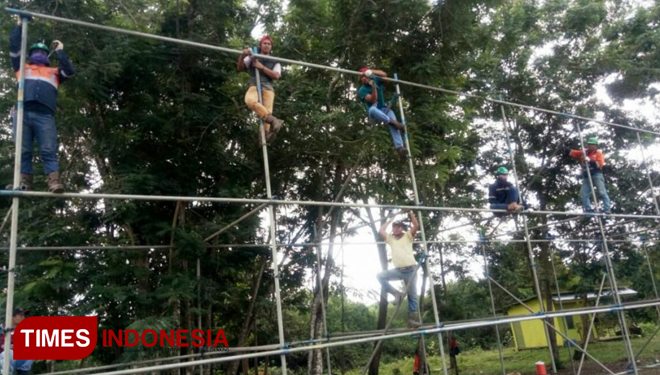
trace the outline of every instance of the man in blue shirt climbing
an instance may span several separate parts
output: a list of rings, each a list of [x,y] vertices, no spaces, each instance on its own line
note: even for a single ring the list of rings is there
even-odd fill
[[[402,137],[400,131],[405,133],[405,126],[398,121],[394,112],[386,105],[383,90],[383,81],[379,78],[388,76],[383,70],[373,70],[365,67],[359,70],[363,74],[359,77],[362,84],[358,91],[358,96],[359,100],[365,103],[370,121],[388,124],[396,151],[403,160],[407,157],[407,153],[404,147]]]

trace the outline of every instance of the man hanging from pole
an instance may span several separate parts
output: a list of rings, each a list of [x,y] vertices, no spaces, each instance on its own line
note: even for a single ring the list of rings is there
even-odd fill
[[[64,188],[60,181],[58,155],[58,146],[55,116],[59,84],[68,79],[74,74],[74,69],[65,52],[63,44],[55,39],[52,44],[56,56],[59,62],[59,67],[51,67],[49,58],[52,53],[49,47],[41,42],[34,43],[28,50],[28,62],[25,67],[25,73],[23,133],[21,149],[21,172],[20,189],[25,190],[30,190],[33,179],[33,169],[32,162],[34,141],[37,140],[48,183],[48,191],[54,193],[62,193]],[[10,34],[10,54],[12,65],[17,77],[19,77],[21,48],[21,17]],[[16,112],[15,107],[12,112],[14,134],[17,126]],[[14,187],[8,185],[8,190]]]
[[[589,175],[590,173],[597,196],[603,201],[603,210],[605,214],[611,214],[611,202],[605,184],[603,173],[603,167],[605,163],[604,155],[598,148],[598,138],[592,137],[587,140],[587,150],[578,150],[568,147],[564,148],[566,153],[573,158],[577,158],[582,166],[582,183],[580,193],[581,202],[585,213],[595,213],[591,203],[591,189],[589,181]],[[584,155],[589,159],[588,162],[585,162]]]
[[[247,106],[261,118],[264,122],[267,143],[272,143],[276,138],[277,134],[283,125],[282,121],[272,115],[275,95],[273,83],[281,78],[281,63],[270,60],[266,60],[262,61],[252,56],[252,50],[248,48],[243,50],[237,61],[237,70],[240,72],[247,71],[250,77],[248,85],[249,87],[245,95],[245,102]],[[266,35],[260,39],[258,50],[258,54],[270,55],[272,51],[273,40],[270,36]],[[257,86],[255,68],[259,71],[260,81],[262,87],[263,105],[259,101]]]
[[[394,304],[397,305],[402,302],[406,294],[408,295],[408,328],[416,328],[421,325],[417,318],[418,301],[417,297],[416,278],[417,261],[414,256],[413,249],[413,244],[414,238],[419,228],[419,223],[413,212],[410,210],[409,215],[412,225],[410,231],[406,231],[406,225],[401,221],[397,221],[392,224],[392,234],[387,233],[387,228],[391,222],[390,219],[380,227],[379,233],[386,243],[390,245],[393,269],[378,273],[377,277],[386,292],[395,296]],[[400,292],[388,282],[392,280],[403,280],[407,288],[407,294]]]
[[[496,172],[497,178],[495,182],[489,186],[489,199],[490,209],[505,209],[510,213],[517,213],[523,210],[524,206],[519,203],[519,190],[510,182],[508,182],[508,172],[507,168],[502,166],[498,168]],[[497,212],[493,214],[496,217],[501,217],[506,214]]]
[[[365,67],[359,70],[363,73],[360,77],[360,81],[362,85],[358,90],[358,96],[359,100],[365,103],[369,120],[374,122],[387,124],[396,150],[401,158],[405,159],[407,156],[400,131],[405,133],[405,127],[397,120],[395,112],[385,103],[385,99],[383,91],[383,81],[379,78],[388,76],[383,70],[372,70]]]

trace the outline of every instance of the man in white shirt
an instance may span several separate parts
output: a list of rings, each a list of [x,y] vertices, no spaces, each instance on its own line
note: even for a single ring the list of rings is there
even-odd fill
[[[397,221],[392,224],[392,232],[390,235],[386,230],[391,221],[389,220],[381,226],[379,233],[386,243],[390,245],[392,259],[393,269],[381,272],[376,276],[387,293],[393,294],[395,298],[394,305],[401,303],[406,294],[401,292],[392,286],[388,281],[395,280],[403,280],[407,287],[408,303],[408,328],[415,328],[421,325],[417,319],[418,300],[416,286],[416,280],[417,262],[414,256],[413,249],[413,244],[414,238],[419,228],[419,223],[411,210],[409,216],[412,223],[412,227],[409,231],[405,231],[406,226],[402,221]]]

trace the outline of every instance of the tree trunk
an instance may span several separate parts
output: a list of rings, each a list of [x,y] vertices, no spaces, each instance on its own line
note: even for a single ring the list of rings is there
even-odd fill
[[[262,277],[269,259],[264,257],[257,273],[253,281],[250,304],[247,310],[239,336],[237,344],[238,347],[244,347],[247,341],[248,336],[250,332],[250,328],[252,325],[254,310],[257,300]],[[233,361],[228,365],[227,375],[235,375],[238,369],[239,361]]]
[[[379,330],[385,328],[387,321],[387,309],[388,307],[387,294],[383,288],[381,288],[381,292],[379,306],[377,328]],[[383,345],[380,345],[369,368],[369,375],[378,375],[379,371],[379,363]],[[388,266],[387,252],[385,244],[378,244],[378,251],[381,268],[383,271],[387,270]],[[371,228],[375,241],[381,241],[380,235],[372,214],[371,208],[367,208],[366,210],[368,214]],[[383,224],[385,219],[384,215],[385,210],[381,208],[381,223],[379,226]],[[368,197],[363,198],[365,203],[368,203]],[[379,344],[374,343],[374,348]]]

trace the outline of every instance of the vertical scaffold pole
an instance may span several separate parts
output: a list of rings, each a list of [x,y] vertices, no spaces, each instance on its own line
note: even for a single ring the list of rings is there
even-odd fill
[[[640,137],[639,132],[635,132],[640,149],[640,151],[645,168],[646,175],[648,180],[650,192],[652,197],[656,215],[660,215],[660,207],[656,196],[652,178],[648,162],[645,156],[644,147]],[[652,283],[656,299],[659,298],[658,291],[656,286],[654,272],[651,264],[646,240],[644,240],[642,246],[646,256],[646,259],[649,270]],[[656,306],[656,309],[660,318],[660,306]]]
[[[482,254],[484,261],[484,272],[488,283],[488,287],[491,305],[491,309],[493,317],[496,318],[497,316],[492,287],[492,284],[489,273],[489,264],[486,252],[485,243],[485,237],[483,232],[479,230],[480,242],[480,246]],[[496,337],[498,345],[498,351],[501,368],[502,375],[506,375],[506,370],[503,355],[502,346],[499,328],[499,325],[495,325]]]
[[[522,220],[524,228],[525,238],[527,245],[528,255],[532,272],[533,280],[538,303],[539,303],[539,313],[545,313],[546,310],[541,292],[538,275],[534,258],[533,247],[530,240],[529,230],[526,216],[522,216]],[[520,181],[517,176],[517,172],[514,154],[511,144],[507,118],[504,106],[500,106],[501,110],[503,122],[503,126],[505,130],[508,151],[512,166],[515,181],[519,185]],[[557,374],[557,368],[554,355],[554,351],[552,347],[550,333],[547,324],[543,324],[544,331],[548,347],[553,374]],[[524,202],[522,191],[519,191],[519,195],[520,203]],[[501,95],[499,100],[502,100]]]
[[[418,210],[417,215],[420,225],[420,231],[423,244],[422,248],[426,258],[424,262],[425,271],[428,278],[430,287],[432,304],[433,308],[435,323],[437,327],[441,326],[435,292],[435,284],[431,273],[428,266],[428,246],[425,233],[422,211]],[[404,138],[409,166],[414,195],[415,204],[419,207],[420,203],[415,175],[410,148],[407,128],[399,84],[397,82],[396,87],[396,92],[398,96],[398,103],[400,112],[401,122],[406,130],[406,131],[403,137]],[[443,339],[441,333],[438,333],[439,347],[443,371],[444,375],[448,375]],[[394,79],[398,81],[398,74],[394,73]]]
[[[324,298],[323,282],[321,274],[322,270],[322,257],[321,253],[323,248],[322,246],[317,246],[316,256],[317,260],[317,283],[319,290],[321,306],[322,317],[324,329],[324,335],[327,339],[328,335],[326,309]],[[331,368],[330,353],[330,349],[326,347],[325,351],[326,353],[326,358],[328,373],[330,375],[332,375]],[[314,229],[315,238],[316,236],[316,230]],[[314,337],[310,337],[310,339],[314,339]]]
[[[596,217],[601,235],[603,253],[607,270],[609,275],[613,290],[613,297],[616,305],[620,306],[622,302],[619,291],[617,281],[614,270],[608,247],[606,235],[602,220],[602,214],[598,214]],[[631,367],[634,374],[637,375],[638,371],[635,361],[635,356],[630,339],[630,335],[625,316],[625,314],[621,309],[617,309],[617,314],[622,325],[621,329],[624,337],[624,344],[629,362],[629,366]],[[595,207],[599,209],[599,202],[596,195],[591,174],[588,163],[588,158],[586,154],[584,142],[580,125],[576,122],[575,124],[577,128],[584,162],[592,197]]]
[[[270,225],[271,249],[272,257],[272,264],[274,279],[277,312],[279,343],[283,349],[285,345],[284,337],[283,318],[279,277],[277,243],[275,224],[275,215],[273,205],[268,206]],[[270,176],[268,155],[266,138],[264,120],[260,118],[260,125],[259,129],[262,146],[264,165],[265,180],[268,199],[273,199],[272,194],[270,180]],[[263,104],[262,90],[259,71],[257,68],[254,68],[258,93],[259,103]],[[282,375],[287,375],[287,371],[286,358],[285,354],[281,354],[282,371]],[[256,46],[254,49],[257,52]]]
[[[649,189],[650,189],[656,214],[660,216],[660,207],[658,203],[658,200],[656,196],[654,187],[647,159],[646,159],[644,151],[644,147],[640,137],[639,132],[636,132],[637,141],[639,145],[643,163],[644,163],[646,173],[649,184]]]
[[[20,67],[18,79],[18,91],[15,140],[15,157],[13,181],[13,188],[18,189],[20,185],[20,173],[22,148],[24,109],[25,68],[29,18],[21,16],[22,20],[20,62]],[[12,322],[15,282],[15,276],[14,272],[16,264],[18,228],[19,210],[19,197],[15,195],[12,199],[11,216],[10,241],[10,247],[8,271],[6,312],[5,317],[5,326],[8,330],[12,328]],[[4,350],[4,357],[2,371],[2,375],[9,375],[10,363],[10,350]],[[11,334],[6,334],[4,340],[4,348],[11,348]]]

